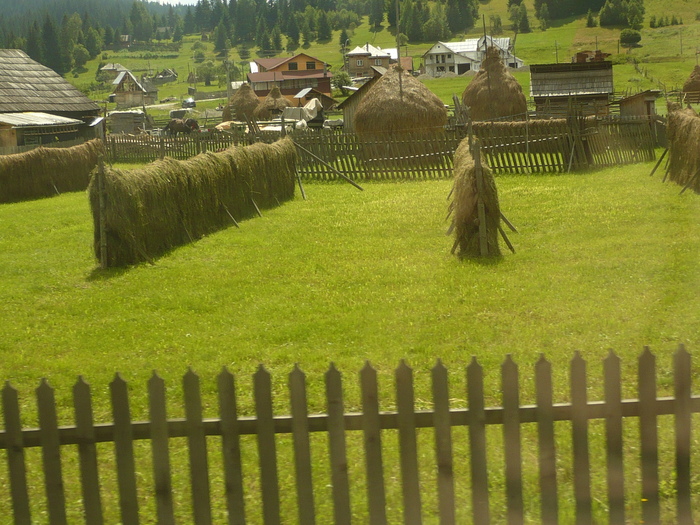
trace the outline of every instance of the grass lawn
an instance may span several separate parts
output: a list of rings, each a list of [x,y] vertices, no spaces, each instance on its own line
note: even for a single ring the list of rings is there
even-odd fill
[[[679,187],[648,176],[651,163],[577,174],[497,177],[502,210],[520,231],[510,235],[517,251],[493,262],[461,261],[450,255],[445,218],[450,181],[365,184],[363,193],[346,184],[305,184],[308,200],[296,199],[257,218],[182,247],[155,262],[121,270],[98,271],[91,247],[93,232],[86,194],[76,193],[38,201],[0,205],[0,375],[19,389],[25,425],[36,426],[33,392],[43,376],[55,387],[61,422],[71,422],[71,388],[79,373],[93,386],[96,422],[111,421],[108,384],[118,370],[131,385],[133,418],[147,419],[146,382],[155,369],[167,381],[170,417],[182,417],[180,379],[190,365],[201,376],[206,417],[216,417],[216,375],[224,365],[237,375],[240,411],[252,415],[251,376],[261,362],[273,373],[275,413],[288,413],[287,376],[296,362],[308,374],[310,411],[323,412],[323,375],[332,360],[344,375],[347,407],[359,409],[357,373],[368,359],[378,369],[383,410],[393,407],[393,370],[404,357],[415,370],[417,407],[430,406],[430,369],[440,357],[451,372],[453,406],[465,406],[464,367],[474,355],[484,367],[487,405],[500,404],[500,364],[511,353],[521,369],[522,403],[534,402],[531,371],[541,352],[553,363],[556,402],[568,400],[568,363],[577,349],[589,361],[590,399],[602,399],[601,362],[611,348],[622,358],[624,397],[636,397],[636,360],[645,344],[658,356],[660,392],[671,394],[671,357],[680,342],[697,355],[700,342],[700,199],[691,191],[679,196]],[[358,519],[363,522],[361,439],[349,439]],[[186,451],[174,450],[175,486],[184,502],[178,512],[187,513]],[[328,498],[323,497],[325,458],[315,457],[319,510],[328,512]],[[104,481],[109,522],[118,521],[113,478]],[[425,472],[426,513],[436,508],[432,472]],[[563,517],[572,513],[571,482],[562,474]],[[150,478],[147,446],[138,450],[140,476],[145,485]],[[529,515],[537,517],[536,484],[531,477],[526,499]],[[604,501],[604,465],[595,466],[594,489]],[[526,431],[525,461],[532,465],[536,434]],[[431,458],[430,433],[420,433],[421,461]],[[470,505],[468,487],[460,484],[458,492],[464,519]],[[79,488],[66,484],[72,513],[78,513]],[[662,479],[672,479],[673,458],[662,453]],[[395,441],[387,438],[387,469],[396,468]],[[292,491],[284,491],[283,513],[296,515]],[[250,479],[249,510],[256,517],[255,480]],[[42,501],[39,473],[31,474],[34,495]],[[400,497],[400,487],[392,482],[388,498],[393,505]],[[251,451],[243,457],[254,478],[256,456]],[[293,470],[281,463],[283,483],[292,483]],[[221,492],[221,473],[212,473],[215,495]],[[75,457],[67,453],[66,471],[75,473]],[[628,487],[632,499],[639,493],[632,473]],[[602,444],[594,439],[592,457],[602,457]],[[142,503],[146,513],[154,511],[146,491]],[[1,498],[0,515],[10,516],[6,498]],[[289,458],[289,441],[282,438],[283,456]],[[30,465],[39,460],[38,450],[29,454]],[[560,451],[564,457],[570,450],[565,438]],[[495,486],[503,476],[492,468]],[[105,445],[103,461],[108,462],[111,449]],[[593,425],[592,432],[600,438],[602,427]],[[566,472],[569,458],[563,458],[560,467]],[[631,517],[640,511],[632,500]],[[500,429],[490,433],[497,443]]]

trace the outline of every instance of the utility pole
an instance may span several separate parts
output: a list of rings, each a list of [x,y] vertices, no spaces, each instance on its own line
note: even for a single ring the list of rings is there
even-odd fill
[[[683,55],[683,45],[682,34],[682,30],[683,29],[679,28],[680,46],[680,55]]]
[[[397,55],[397,68],[399,76],[399,84],[400,98],[403,98],[402,82],[403,70],[401,65],[400,42],[400,17],[399,0],[396,0],[395,4],[396,8],[396,33]]]
[[[555,39],[555,58],[557,65],[558,63],[558,43]]]

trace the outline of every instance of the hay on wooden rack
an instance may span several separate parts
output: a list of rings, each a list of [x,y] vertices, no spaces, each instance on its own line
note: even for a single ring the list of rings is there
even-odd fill
[[[523,119],[527,110],[527,103],[520,85],[503,63],[499,51],[494,47],[490,47],[478,73],[467,86],[462,95],[462,102],[470,108],[470,115],[473,120],[488,120],[506,117],[514,119]]]
[[[228,104],[224,108],[222,115],[222,122],[233,120],[241,122],[246,122],[246,117],[250,120],[254,119],[254,113],[260,102],[258,98],[249,84],[243,84],[231,97]]]
[[[104,152],[104,146],[101,140],[94,139],[83,144],[66,148],[52,147],[39,147],[24,153],[0,156],[0,203],[14,202],[52,196],[59,193],[86,190],[90,179],[90,174],[97,163],[98,156]]]
[[[700,194],[700,116],[692,109],[678,109],[669,112],[667,123],[667,136],[669,152],[669,179]]]
[[[442,152],[435,150],[440,143],[439,139],[444,136],[444,127],[447,122],[447,110],[443,102],[424,85],[405,71],[396,68],[392,68],[368,90],[364,98],[359,102],[354,119],[354,125],[361,144],[360,157],[366,162],[376,162],[380,170],[383,164],[388,166],[426,164],[439,161]]]
[[[470,258],[482,256],[480,247],[477,180],[475,161],[471,154],[468,139],[463,139],[454,155],[454,172],[455,176],[451,202],[449,208],[452,215],[452,227],[455,237],[454,245],[459,248],[458,256]],[[484,204],[486,223],[487,255],[491,257],[501,255],[498,242],[500,219],[501,215],[496,184],[490,169],[482,162],[483,191],[481,196]]]
[[[682,90],[685,95],[683,100],[688,103],[697,103],[700,99],[700,65],[696,65],[688,78],[684,84]]]
[[[295,185],[296,148],[289,138],[272,144],[257,144],[246,147],[232,147],[220,153],[204,153],[183,162],[167,157],[135,170],[105,169],[104,180],[106,204],[105,217],[107,241],[107,267],[123,266],[153,259],[178,246],[192,242],[207,234],[232,225],[235,221],[255,215],[256,207],[268,208],[293,198]],[[100,256],[99,203],[100,199],[97,182],[93,180],[90,185],[89,192],[95,230],[95,255]]]
[[[281,114],[285,108],[291,105],[289,101],[282,95],[279,87],[275,85],[271,90],[263,101],[258,105],[254,111],[255,118],[259,120],[269,120]]]

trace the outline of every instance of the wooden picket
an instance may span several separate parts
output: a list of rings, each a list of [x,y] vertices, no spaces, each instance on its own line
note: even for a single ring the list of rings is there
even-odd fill
[[[32,523],[37,491],[28,484],[26,449],[40,447],[46,513],[50,524],[68,523],[62,454],[68,446],[77,445],[84,521],[89,524],[104,523],[105,504],[102,498],[97,443],[114,442],[119,507],[122,523],[176,523],[170,459],[173,438],[185,437],[189,461],[193,524],[213,524],[211,474],[214,469],[223,469],[224,492],[229,524],[247,524],[245,500],[258,500],[265,525],[289,522],[282,514],[277,444],[279,434],[292,435],[297,522],[304,525],[329,522],[330,516],[318,517],[312,462],[314,432],[326,432],[328,437],[328,464],[335,524],[348,525],[356,511],[374,525],[384,525],[397,519],[387,513],[387,488],[395,481],[385,471],[383,434],[390,429],[397,430],[403,524],[419,525],[435,517],[443,524],[456,524],[455,461],[452,438],[453,427],[467,427],[471,494],[471,523],[491,523],[493,487],[487,426],[502,425],[505,509],[508,523],[524,523],[527,518],[523,502],[523,468],[521,426],[533,423],[537,428],[537,464],[540,499],[539,522],[559,523],[561,485],[557,464],[562,458],[556,447],[565,437],[561,434],[555,440],[555,422],[570,421],[571,465],[576,524],[594,523],[594,500],[605,500],[610,523],[625,523],[627,509],[636,509],[646,524],[662,522],[659,470],[659,416],[673,416],[673,430],[675,451],[675,523],[693,523],[691,463],[693,415],[700,412],[700,396],[692,394],[690,354],[681,346],[673,357],[673,397],[657,397],[657,359],[647,347],[638,360],[638,399],[621,399],[620,359],[611,351],[603,363],[604,400],[590,402],[587,364],[578,352],[570,362],[570,403],[554,403],[551,364],[542,355],[534,367],[536,405],[521,405],[519,368],[509,355],[501,366],[502,406],[485,406],[484,371],[474,357],[466,368],[466,408],[451,408],[447,368],[439,361],[431,371],[433,403],[432,410],[415,410],[414,371],[403,361],[395,371],[395,411],[382,411],[377,372],[368,362],[359,373],[362,413],[345,413],[341,373],[332,365],[325,375],[327,414],[309,414],[305,375],[297,365],[288,376],[290,417],[273,414],[272,377],[261,365],[253,377],[255,417],[240,417],[237,409],[235,376],[225,369],[218,375],[219,418],[204,418],[199,376],[189,369],[183,377],[185,419],[168,419],[164,380],[154,373],[147,383],[149,422],[131,420],[127,383],[118,373],[110,384],[113,423],[94,423],[90,385],[80,376],[73,389],[75,425],[59,425],[53,388],[43,379],[36,391],[39,428],[22,428],[18,393],[9,383],[3,388],[2,401],[5,428],[0,433],[0,448],[6,451],[9,492],[15,524]],[[346,439],[348,432],[362,432],[368,508],[363,512],[353,505]],[[604,420],[607,487],[606,495],[592,493],[589,421]],[[419,451],[418,429],[433,427],[437,508],[426,508],[420,470],[426,465]],[[241,459],[243,434],[257,436],[259,493],[249,494]],[[633,448],[639,451],[640,495],[632,501],[626,500],[624,459]],[[150,440],[153,478],[145,488],[134,451],[135,440]],[[623,419],[635,418],[639,425],[639,443],[624,442]],[[208,435],[221,437],[222,465],[210,464]],[[139,507],[137,493],[153,492],[155,517]]]
[[[562,172],[596,166],[604,166],[654,160],[654,139],[649,120],[618,120],[584,121],[558,119],[550,121],[528,121],[516,126],[508,122],[479,123],[473,127],[474,136],[480,140],[485,160],[495,173]],[[454,152],[469,128],[459,128],[431,134],[419,133],[388,134],[370,138],[362,138],[355,134],[324,131],[290,132],[290,136],[300,147],[298,173],[303,180],[336,181],[341,175],[356,180],[426,179],[452,177]],[[177,137],[164,137],[113,135],[107,136],[107,148],[111,162],[150,162],[166,156],[181,160],[203,152],[216,152],[235,145],[247,145],[257,141],[272,142],[280,137],[279,133],[267,131],[251,134],[240,131],[227,132],[210,132]]]

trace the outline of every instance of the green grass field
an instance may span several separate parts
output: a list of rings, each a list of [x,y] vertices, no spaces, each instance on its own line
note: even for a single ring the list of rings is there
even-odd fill
[[[365,184],[364,193],[344,184],[306,184],[307,200],[297,199],[260,217],[178,249],[154,263],[121,270],[99,271],[91,250],[92,226],[86,194],[77,193],[41,200],[0,206],[0,326],[1,376],[19,389],[25,425],[35,426],[34,390],[43,376],[55,387],[61,423],[71,423],[71,388],[79,373],[93,386],[96,422],[111,421],[108,384],[118,370],[131,385],[133,418],[147,419],[146,382],[155,369],[167,381],[170,417],[182,417],[181,378],[189,366],[200,374],[207,417],[216,417],[215,377],[224,365],[237,375],[241,413],[252,415],[251,376],[261,362],[273,375],[275,412],[287,414],[286,380],[295,362],[308,374],[310,411],[323,412],[323,374],[332,361],[345,376],[347,408],[359,409],[357,373],[368,359],[379,371],[382,409],[393,407],[392,371],[403,358],[415,369],[418,406],[430,406],[429,370],[440,357],[451,372],[454,406],[465,406],[463,369],[475,355],[485,370],[487,405],[499,405],[500,363],[511,353],[523,373],[521,403],[533,403],[532,367],[542,352],[554,364],[555,402],[568,400],[568,363],[577,349],[589,361],[590,399],[602,399],[601,362],[611,348],[623,359],[624,397],[636,397],[636,359],[646,344],[658,355],[660,392],[670,395],[671,357],[680,342],[695,354],[700,346],[700,202],[697,195],[650,177],[651,163],[576,174],[497,177],[502,209],[520,231],[510,236],[518,252],[494,262],[460,261],[449,253],[452,240],[444,235],[449,181]],[[150,478],[146,449],[140,450],[139,470],[145,485]],[[186,476],[184,451],[178,449],[173,460],[180,467],[176,489]],[[67,484],[69,506],[77,513],[79,494],[72,482]],[[573,505],[564,479],[562,512],[570,514]],[[593,426],[594,455],[601,454],[600,427]],[[422,462],[431,457],[428,434],[422,434]],[[294,497],[288,493],[283,504],[287,512],[294,512]],[[146,491],[142,503],[146,514],[154,509]],[[388,440],[388,463],[395,461],[393,440]],[[187,489],[180,487],[184,501],[179,512],[187,513]],[[76,464],[71,452],[66,460],[68,473]],[[255,455],[246,454],[251,472],[255,471]],[[34,471],[36,497],[41,500],[38,474]],[[315,469],[324,470],[325,460],[317,455]],[[391,498],[399,498],[400,490],[391,483]],[[259,511],[252,488],[251,513]],[[109,465],[110,447],[104,446],[104,461]],[[526,449],[536,442],[526,431]],[[667,476],[674,462],[661,463]],[[426,487],[426,508],[434,496]],[[357,506],[364,500],[358,482]],[[106,493],[115,481],[106,476]],[[536,497],[528,510],[536,516]]]

